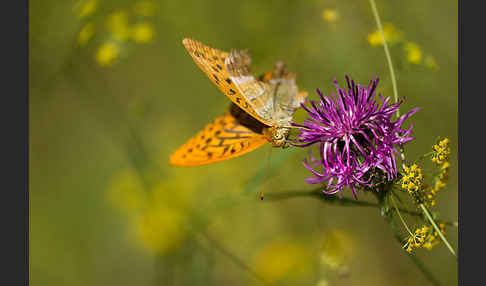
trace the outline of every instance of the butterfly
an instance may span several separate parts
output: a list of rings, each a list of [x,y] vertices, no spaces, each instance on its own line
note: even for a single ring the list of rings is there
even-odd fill
[[[287,72],[285,64],[280,61],[276,63],[273,71],[265,73],[257,79],[250,71],[251,58],[246,50],[234,50],[227,52],[212,48],[192,39],[185,38],[182,43],[197,65],[218,88],[224,94],[232,101],[229,111],[205,126],[203,130],[190,139],[173,153],[170,157],[170,164],[180,166],[194,166],[213,163],[242,155],[258,148],[268,142],[277,147],[286,147],[291,128],[290,123],[294,113],[305,100],[307,93],[303,91],[299,92],[295,80],[295,74]]]

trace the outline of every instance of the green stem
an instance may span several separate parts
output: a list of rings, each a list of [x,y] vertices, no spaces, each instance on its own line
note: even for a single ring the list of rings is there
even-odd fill
[[[380,18],[377,10],[375,1],[373,0],[369,0],[376,23],[378,30],[382,36],[383,44],[388,65],[391,78],[394,95],[395,101],[398,102],[398,94],[396,80],[391,58],[387,43],[384,34]],[[397,111],[397,117],[400,117],[400,112],[398,108]]]
[[[419,205],[425,215],[434,228],[436,232],[437,232],[444,243],[452,254],[456,257],[458,256],[456,254],[452,247],[447,240],[443,235],[441,231],[438,227],[433,219],[430,214],[426,207],[422,204]]]
[[[415,254],[407,254],[407,255],[421,272],[424,276],[432,285],[438,286],[442,285],[440,283]],[[402,243],[402,238],[400,233],[393,219],[393,213],[385,211],[382,213],[385,219],[388,224],[391,231],[397,241],[401,245]],[[383,199],[379,199],[380,205],[383,210],[385,208]]]
[[[302,197],[306,197],[315,198],[320,200],[324,203],[328,203],[334,205],[345,206],[350,207],[354,206],[359,207],[373,207],[378,208],[382,207],[379,204],[370,202],[362,201],[358,201],[353,199],[345,198],[340,199],[333,195],[327,195],[321,192],[322,188],[309,191],[293,191],[277,193],[266,194],[264,202],[271,202],[289,199]],[[414,216],[423,216],[423,213],[413,211],[398,207],[398,210],[402,213]],[[452,226],[458,228],[458,221],[443,221],[447,225]]]
[[[264,285],[270,286],[272,284],[254,270],[238,257],[229,251],[219,243],[208,235],[208,234],[202,231],[197,232],[200,236],[204,237],[205,240],[209,242],[209,244],[220,252],[227,257],[235,264],[246,271],[247,272],[257,280],[261,282]]]
[[[266,194],[264,202],[269,202],[301,197],[309,197],[318,199],[325,203],[328,203],[333,205],[346,206],[350,207],[354,206],[361,207],[371,207],[380,208],[380,204],[370,202],[362,201],[358,201],[354,199],[345,198],[341,198],[341,199],[334,195],[327,195],[321,192],[322,188],[310,191],[291,191],[287,192]],[[397,208],[403,213],[415,216],[421,216],[423,213],[406,210],[407,209]]]
[[[411,236],[413,235],[413,234],[406,223],[401,215],[396,203],[393,197],[394,196],[390,196],[390,198],[395,209],[402,223]]]

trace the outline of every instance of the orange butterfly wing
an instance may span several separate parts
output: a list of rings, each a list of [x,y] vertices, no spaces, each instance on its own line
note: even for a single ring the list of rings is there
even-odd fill
[[[170,162],[172,165],[183,166],[194,166],[208,164],[236,157],[249,152],[259,147],[268,142],[263,135],[259,134],[240,124],[236,118],[229,112],[224,115],[217,118],[212,122],[206,125],[204,129],[195,136],[190,139],[170,156]]]
[[[230,55],[229,53],[212,48],[192,39],[184,38],[183,44],[195,62],[199,67],[216,86],[233,102],[254,118],[265,124],[270,126],[272,124],[267,120],[266,120],[257,114],[245,97],[238,86],[233,82],[226,66],[225,61]]]

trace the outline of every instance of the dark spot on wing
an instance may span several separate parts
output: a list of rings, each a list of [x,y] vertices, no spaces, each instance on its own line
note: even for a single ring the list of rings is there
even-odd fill
[[[226,146],[223,151],[222,155],[223,155],[228,151],[230,147],[228,146]]]
[[[256,133],[261,134],[262,134],[264,128],[268,127],[250,115],[237,105],[233,103],[232,102],[230,109],[230,114],[235,118],[236,122],[236,124],[242,125],[247,128]]]
[[[232,83],[231,79],[227,78],[225,81],[229,84],[231,84]]]

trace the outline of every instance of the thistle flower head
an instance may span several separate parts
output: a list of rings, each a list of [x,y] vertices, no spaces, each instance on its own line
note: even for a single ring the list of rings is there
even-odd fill
[[[402,123],[420,108],[416,108],[403,115],[395,121],[392,121],[392,117],[397,111],[402,102],[391,103],[390,97],[384,98],[380,93],[381,105],[375,101],[378,78],[371,80],[367,87],[357,84],[346,75],[347,89],[340,88],[335,79],[336,92],[327,98],[317,89],[320,98],[320,102],[309,101],[310,106],[301,105],[308,115],[302,124],[292,124],[301,127],[295,146],[306,147],[318,143],[320,148],[320,160],[314,159],[310,162],[323,168],[322,174],[313,169],[307,160],[304,160],[304,166],[312,172],[316,177],[306,179],[308,183],[314,184],[327,182],[327,188],[324,192],[330,194],[337,193],[345,187],[351,190],[356,198],[356,187],[360,185],[370,187],[375,185],[372,173],[376,175],[381,174],[389,181],[397,176],[395,155],[399,151],[395,148],[414,139],[411,135],[413,124],[406,130],[401,128]]]

